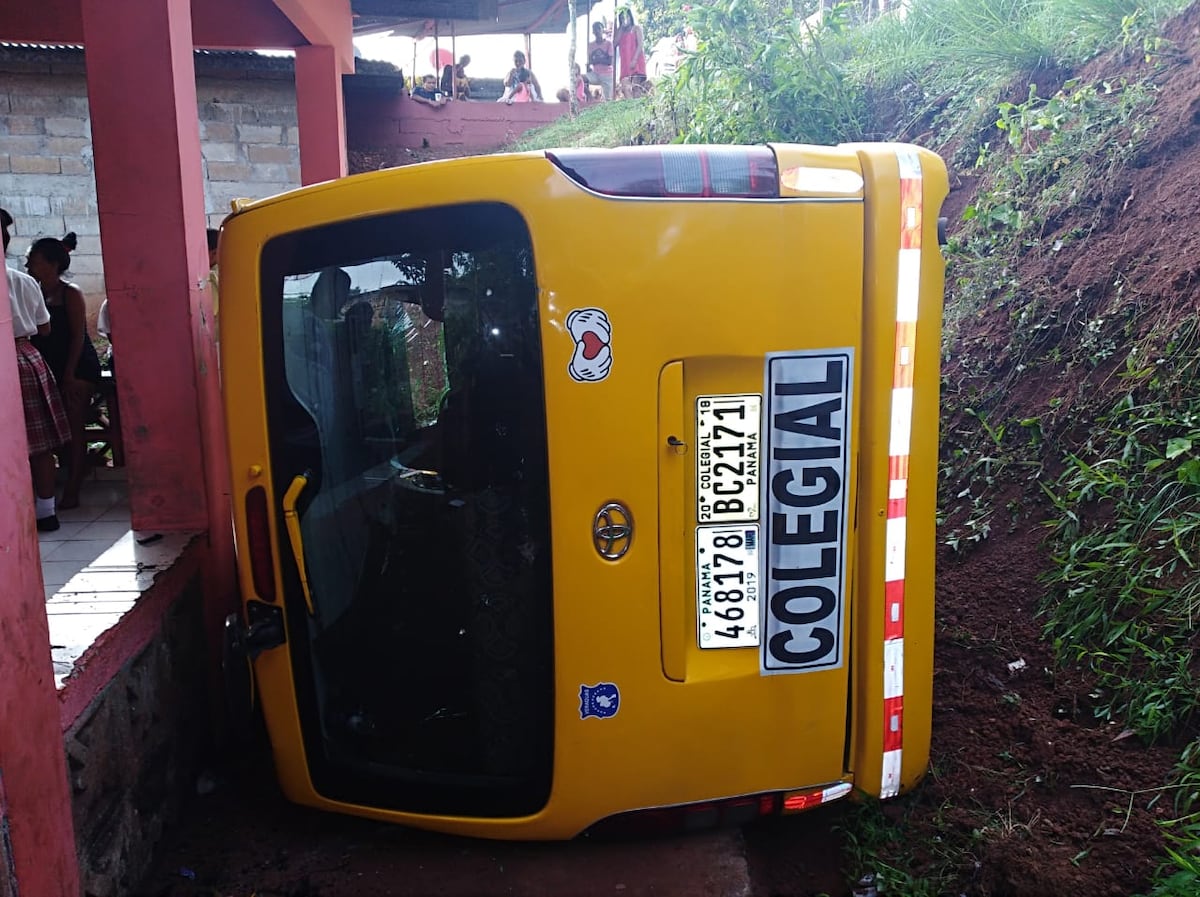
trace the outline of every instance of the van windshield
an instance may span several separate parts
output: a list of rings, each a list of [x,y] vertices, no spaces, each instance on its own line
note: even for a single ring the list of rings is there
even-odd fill
[[[283,495],[296,475],[308,474],[298,508],[312,612],[307,609],[296,567],[286,564],[290,647],[310,772],[316,787],[328,797],[417,812],[519,815],[537,811],[548,798],[552,759],[553,695],[549,496],[537,291],[529,231],[516,211],[500,204],[469,204],[341,222],[276,238],[264,248],[262,270],[264,354],[276,495]],[[291,559],[291,546],[281,534],[280,556]]]

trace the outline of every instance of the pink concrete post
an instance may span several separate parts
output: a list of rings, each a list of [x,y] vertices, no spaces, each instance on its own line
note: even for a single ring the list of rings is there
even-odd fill
[[[25,431],[6,278],[0,275],[0,419],[8,423],[0,429],[0,490],[6,510],[0,517],[0,632],[4,635],[0,657],[0,833],[7,827],[15,880],[7,889],[3,880],[8,872],[0,865],[0,892],[55,897],[78,897],[79,880],[65,757],[50,652],[43,586],[34,517]]]
[[[134,529],[208,530],[209,558],[204,568],[205,626],[212,657],[212,695],[216,703],[221,695],[218,659],[223,617],[235,607],[236,577],[221,387],[215,348],[216,326],[209,289],[205,213],[189,0],[83,0],[86,54],[100,219],[130,484],[131,509]]]
[[[335,49],[330,46],[317,45],[296,48],[295,73],[300,150],[301,182],[306,185],[345,176],[347,172],[346,129],[341,74]]]
[[[203,530],[208,519],[192,319],[202,323],[209,301],[202,293],[207,275],[206,227],[189,0],[82,0],[87,78],[106,284],[117,362],[116,372],[130,485],[131,510],[134,529]]]

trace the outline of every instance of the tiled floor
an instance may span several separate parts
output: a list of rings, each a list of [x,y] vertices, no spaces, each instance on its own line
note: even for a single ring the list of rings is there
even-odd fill
[[[83,486],[79,508],[59,512],[60,530],[39,535],[52,656],[57,686],[61,686],[76,661],[101,634],[118,622],[152,583],[155,575],[172,565],[195,534],[185,533],[156,534],[132,532],[125,471],[99,468]]]
[[[130,531],[130,516],[126,478],[124,469],[96,468],[81,490],[80,507],[58,513],[61,529],[48,533],[39,533],[41,560],[46,597],[50,599],[67,585],[75,575],[90,565]]]

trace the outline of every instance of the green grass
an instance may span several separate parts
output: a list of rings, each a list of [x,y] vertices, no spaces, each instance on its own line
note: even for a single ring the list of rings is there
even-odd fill
[[[514,151],[525,151],[577,146],[611,147],[627,145],[641,132],[652,116],[651,100],[645,98],[598,103],[585,108],[574,117],[565,116],[544,127],[528,132],[506,149]]]
[[[956,864],[965,845],[950,846],[948,841],[965,834],[947,832],[947,843],[938,844],[933,859],[919,860],[913,852],[914,845],[903,818],[893,821],[885,815],[879,802],[870,798],[850,806],[844,819],[837,827],[843,839],[843,851],[848,879],[864,885],[873,885],[880,897],[940,897],[953,891]]]

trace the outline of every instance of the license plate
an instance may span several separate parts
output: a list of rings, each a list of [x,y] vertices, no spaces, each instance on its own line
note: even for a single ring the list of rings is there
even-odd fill
[[[704,395],[696,398],[697,491],[697,519],[699,523],[750,522],[757,521],[759,510],[759,457],[761,396],[756,394],[737,395]]]
[[[701,648],[755,647],[759,644],[760,613],[758,597],[759,572],[758,525],[742,525],[734,526],[700,526],[696,532],[697,605],[698,643]]]
[[[846,549],[848,534],[853,352],[852,348],[807,352],[773,353],[766,358],[767,418],[770,422],[763,449],[766,481],[764,532],[768,543],[764,551],[763,632],[760,669],[762,673],[799,673],[840,667],[844,661],[843,624],[846,604]]]

